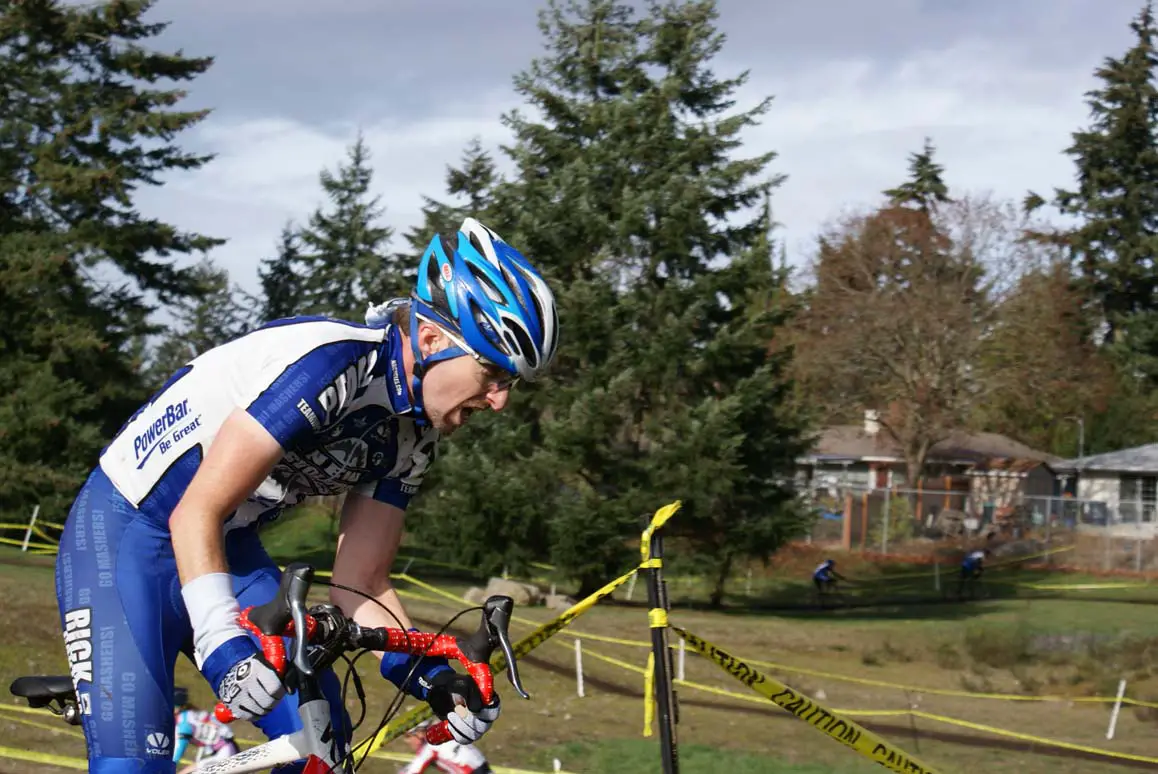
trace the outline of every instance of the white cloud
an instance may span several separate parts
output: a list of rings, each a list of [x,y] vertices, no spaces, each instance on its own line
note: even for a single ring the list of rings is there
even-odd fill
[[[790,251],[797,261],[807,255],[819,226],[848,206],[873,205],[883,190],[904,181],[909,154],[920,149],[926,135],[932,138],[952,191],[989,191],[1003,198],[1019,199],[1031,188],[1044,193],[1073,179],[1072,163],[1062,152],[1087,117],[1082,94],[1092,85],[1095,62],[1076,61],[1067,69],[1040,69],[1023,60],[1017,49],[972,41],[941,51],[923,51],[889,68],[864,60],[835,61],[806,73],[777,80],[766,77],[746,87],[751,102],[766,93],[777,95],[763,125],[750,133],[753,150],[772,148],[780,154],[774,169],[790,176],[774,198],[776,217],[784,225]]]
[[[990,190],[999,196],[1020,199],[1029,188],[1044,192],[1071,181],[1073,165],[1062,153],[1073,131],[1085,122],[1084,94],[1098,60],[1074,61],[1065,69],[1036,65],[1021,54],[1015,41],[963,41],[947,49],[915,52],[888,66],[863,58],[831,61],[800,72],[756,72],[741,96],[741,104],[751,104],[769,93],[776,97],[764,123],[750,132],[745,153],[779,152],[772,170],[790,175],[774,197],[775,217],[784,224],[791,257],[797,262],[807,257],[816,230],[846,207],[873,204],[882,190],[904,180],[908,154],[919,149],[925,135],[932,136],[952,190]],[[244,287],[255,289],[258,260],[269,255],[284,221],[304,218],[320,201],[317,172],[340,162],[358,127],[351,124],[311,125],[284,117],[242,119],[214,113],[196,133],[194,146],[219,154],[205,169],[176,179],[142,202],[148,211],[185,227],[231,240],[214,255]],[[517,103],[509,88],[456,101],[452,112],[409,121],[380,109],[361,124],[375,167],[375,188],[387,210],[387,221],[400,232],[420,219],[420,195],[443,195],[446,164],[456,164],[466,143],[476,135],[492,150],[510,138],[498,117]],[[721,61],[720,72],[729,73],[742,69]]]
[[[212,118],[193,132],[190,147],[217,154],[215,159],[196,172],[178,176],[162,188],[144,194],[141,206],[147,213],[209,235],[230,240],[212,255],[246,290],[256,290],[258,261],[272,254],[278,234],[287,220],[303,221],[323,200],[317,176],[324,167],[332,170],[345,160],[347,150],[360,128],[370,152],[374,174],[373,191],[386,209],[385,221],[397,230],[394,246],[402,248],[401,232],[421,220],[421,195],[444,196],[446,165],[456,163],[468,141],[478,136],[486,148],[495,148],[510,137],[499,117],[511,106],[492,95],[481,95],[475,105],[460,103],[456,114],[429,117],[411,123],[384,117],[359,125],[347,124],[314,126],[283,117],[248,119]]]

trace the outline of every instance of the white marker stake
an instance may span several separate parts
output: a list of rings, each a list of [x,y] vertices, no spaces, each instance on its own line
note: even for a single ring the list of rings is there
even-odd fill
[[[575,638],[576,677],[577,685],[577,695],[581,698],[585,697],[583,677],[581,643],[580,638]]]
[[[34,508],[24,538],[21,551],[26,552],[28,548],[33,527],[37,519],[39,508],[39,504],[34,506]]]
[[[1111,713],[1108,730],[1106,736],[1107,740],[1112,740],[1114,736],[1117,720],[1126,685],[1126,679],[1121,679],[1119,685],[1116,700]]]

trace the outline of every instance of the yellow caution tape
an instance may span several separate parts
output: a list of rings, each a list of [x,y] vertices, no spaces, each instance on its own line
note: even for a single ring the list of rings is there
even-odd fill
[[[56,545],[30,541],[26,546],[30,549],[34,548],[55,551],[59,549]],[[24,546],[24,542],[23,539],[8,538],[0,537],[0,543],[19,546]]]
[[[1014,738],[1040,745],[1072,750],[1106,757],[1158,764],[1158,758],[1114,751],[1072,743],[1044,738],[1012,731],[1005,729],[938,715],[918,710],[912,710],[908,713],[917,717],[1006,737]]]
[[[51,754],[0,746],[0,758],[5,758],[52,765],[85,771],[89,768],[87,760],[79,758]]]
[[[649,653],[646,667],[644,671],[644,687],[643,691],[644,711],[644,720],[643,737],[651,737],[655,710],[654,681],[654,670],[655,666],[654,653]]]
[[[650,559],[650,540],[655,531],[663,527],[666,523],[682,506],[682,502],[678,500],[658,510],[653,516],[649,525],[643,532],[641,536],[641,562],[650,566],[658,566],[648,563],[652,561],[660,561]]]
[[[1071,545],[1046,550],[1042,552],[989,565],[986,571],[991,572],[1001,570],[1019,565],[1037,559],[1074,550],[1075,546]],[[862,585],[880,582],[886,582],[894,580],[916,578],[930,578],[939,574],[944,575],[948,571],[944,570],[923,571],[911,572],[880,576],[857,581]]]
[[[1118,701],[1116,697],[1101,696],[1087,697],[1074,697],[1059,695],[1030,695],[995,693],[980,693],[951,689],[943,689],[899,684],[877,679],[856,677],[808,668],[791,666],[767,661],[748,659],[746,663],[779,671],[866,685],[889,688],[909,692],[977,699],[1038,702],[1112,703]],[[1123,697],[1121,701],[1125,704],[1158,708],[1158,702],[1151,702]]]
[[[773,679],[765,676],[748,665],[708,642],[678,627],[671,627],[690,645],[745,685],[834,739],[887,769],[904,774],[935,774],[935,770],[880,737]]]
[[[667,611],[662,608],[651,608],[648,613],[648,622],[650,628],[666,628],[668,624]]]

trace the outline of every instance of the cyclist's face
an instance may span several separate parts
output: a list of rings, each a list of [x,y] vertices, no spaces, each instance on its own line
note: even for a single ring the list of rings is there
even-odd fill
[[[475,411],[486,410],[502,411],[509,398],[512,381],[509,374],[495,366],[481,362],[470,356],[462,356],[433,364],[427,371],[422,382],[422,396],[425,410],[435,428],[445,435],[449,435],[466,423]],[[429,352],[435,352],[451,345],[450,339],[440,332],[430,343]],[[424,335],[420,329],[420,346],[427,351]]]

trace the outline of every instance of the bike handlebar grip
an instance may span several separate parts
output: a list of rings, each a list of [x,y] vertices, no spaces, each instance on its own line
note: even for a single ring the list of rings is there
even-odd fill
[[[453,740],[453,736],[450,730],[448,721],[443,720],[428,727],[425,732],[425,738],[427,743],[435,746],[440,745]]]
[[[281,579],[278,592],[274,599],[267,603],[253,608],[249,615],[249,619],[264,635],[282,635],[292,619],[292,607],[291,602],[295,600],[304,605],[313,577],[313,567],[303,563],[293,563],[286,567]]]

